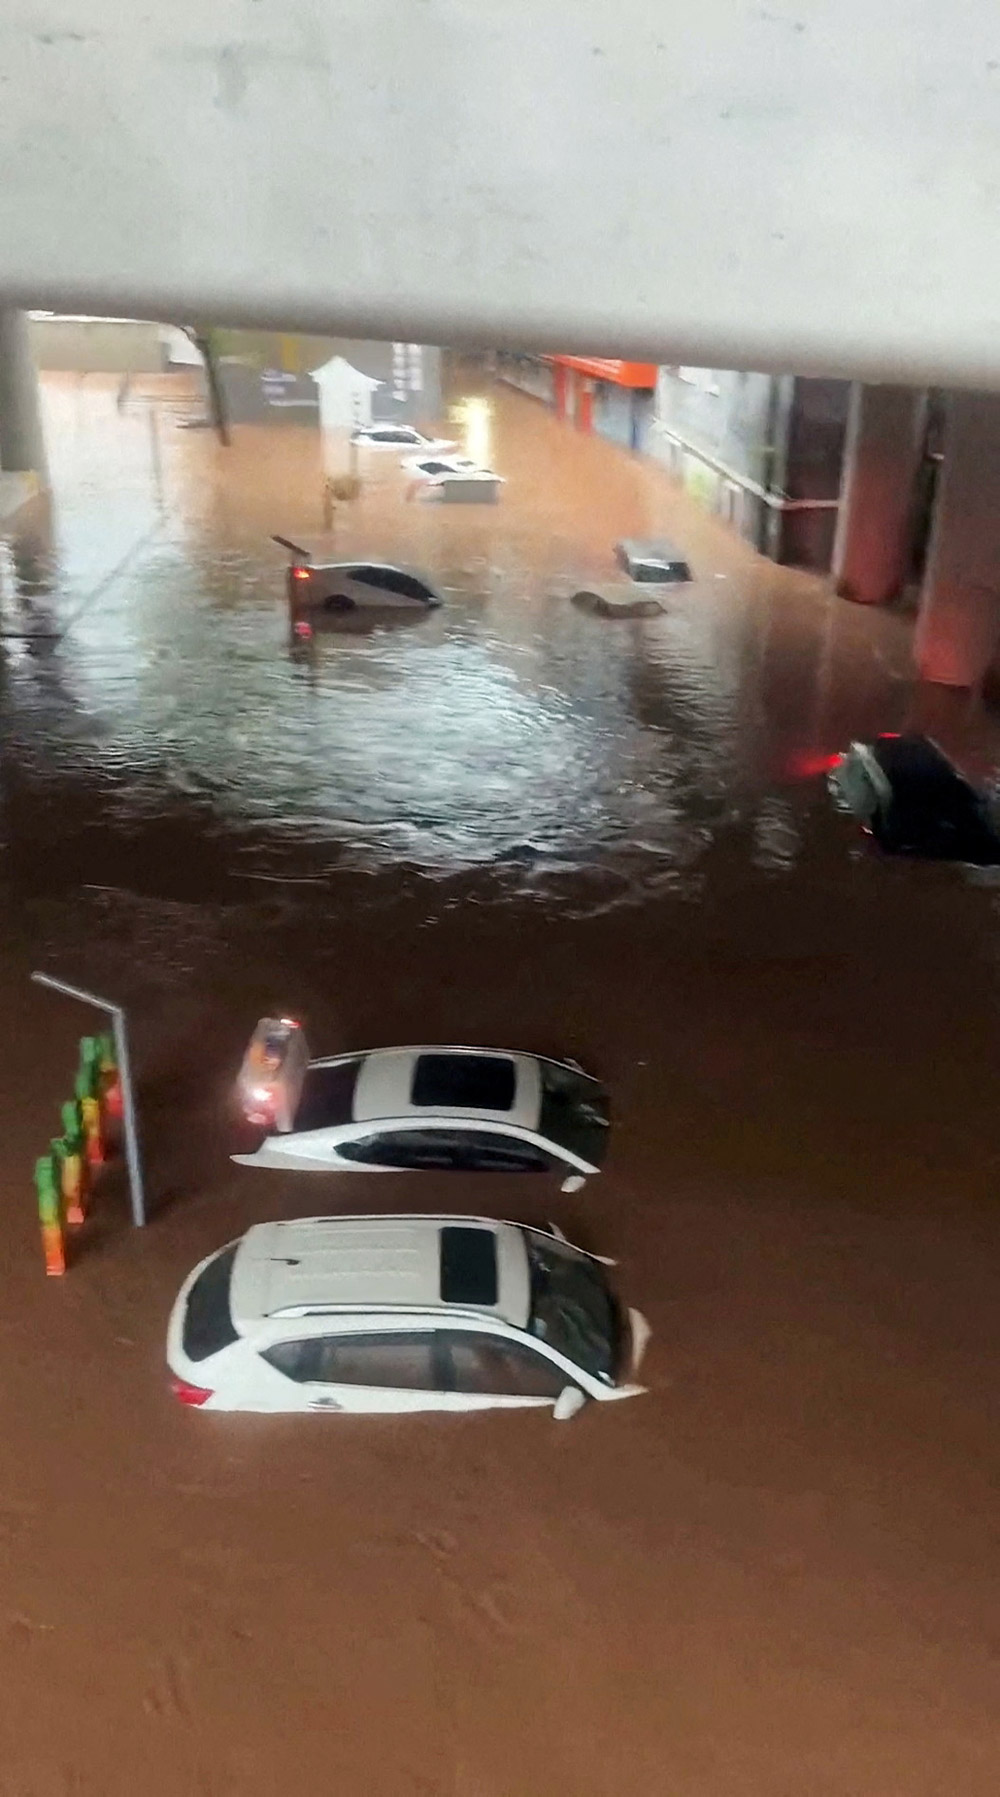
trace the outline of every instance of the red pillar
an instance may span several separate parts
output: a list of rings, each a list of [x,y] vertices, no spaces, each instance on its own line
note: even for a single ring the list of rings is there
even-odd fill
[[[593,420],[593,404],[594,392],[593,383],[589,378],[579,378],[577,406],[577,421],[578,429],[585,433],[590,434],[592,430]]]

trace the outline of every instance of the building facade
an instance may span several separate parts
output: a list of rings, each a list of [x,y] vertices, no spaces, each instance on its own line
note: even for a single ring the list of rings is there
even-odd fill
[[[836,526],[850,390],[847,382],[575,357],[502,354],[497,357],[498,375],[548,404],[576,430],[598,434],[629,449],[663,461],[694,498],[721,517],[762,552],[776,560],[824,572],[830,568]]]
[[[644,451],[648,445],[654,414],[654,398],[658,371],[656,365],[609,359],[565,356],[532,356],[507,353],[497,355],[497,372],[503,379],[553,406],[557,414],[582,432],[596,434],[634,451]]]
[[[659,370],[648,447],[702,504],[719,514],[758,549],[775,560],[819,571],[830,569],[841,485],[850,389],[847,381],[665,366]]]

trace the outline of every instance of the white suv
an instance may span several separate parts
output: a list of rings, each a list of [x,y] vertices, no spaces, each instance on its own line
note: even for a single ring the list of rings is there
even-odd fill
[[[650,1332],[639,1312],[621,1312],[598,1259],[570,1245],[560,1233],[473,1217],[399,1215],[316,1218],[259,1225],[197,1266],[182,1287],[170,1318],[167,1351],[175,1395],[186,1404],[215,1410],[368,1412],[456,1411],[548,1405],[559,1421],[573,1415],[588,1398],[605,1401],[630,1397],[644,1389],[633,1382]]]

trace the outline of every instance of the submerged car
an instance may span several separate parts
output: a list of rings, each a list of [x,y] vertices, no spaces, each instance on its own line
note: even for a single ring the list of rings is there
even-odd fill
[[[987,799],[967,781],[935,742],[924,735],[883,733],[869,743],[855,742],[836,761],[828,776],[832,798],[839,808],[856,816],[881,849],[894,854],[959,861],[980,866],[1000,865],[1000,838]]]
[[[395,610],[426,613],[442,604],[441,595],[427,578],[417,571],[378,561],[344,561],[322,564],[312,563],[307,551],[298,549],[287,571],[288,601],[293,614],[311,611],[331,613]]]
[[[615,544],[615,557],[620,567],[636,582],[655,584],[672,584],[688,582],[692,579],[690,565],[682,554],[670,545],[663,542],[651,542],[632,539],[625,539]]]
[[[587,1400],[621,1400],[644,1390],[634,1382],[650,1332],[640,1312],[621,1312],[599,1261],[552,1232],[475,1217],[400,1215],[314,1218],[258,1225],[196,1266],[179,1293],[169,1321],[167,1355],[175,1396],[188,1405],[212,1410],[366,1412],[457,1411],[549,1405],[558,1421],[574,1415]]]
[[[466,474],[480,472],[480,465],[468,457],[452,455],[441,456],[435,455],[418,455],[404,458],[403,466],[411,474],[428,478],[443,475]]]
[[[245,1118],[268,1131],[256,1152],[233,1155],[238,1164],[315,1172],[417,1170],[558,1172],[565,1190],[577,1190],[605,1159],[610,1125],[609,1097],[600,1083],[573,1064],[519,1052],[455,1046],[423,1046],[385,1049],[312,1060],[298,1027],[285,1038],[265,1079],[249,1062],[257,1041],[274,1020],[259,1023],[240,1073],[238,1089]]]
[[[412,426],[395,424],[375,424],[358,428],[352,433],[351,442],[365,448],[400,452],[408,450],[427,455],[445,453],[457,449],[457,443],[453,440],[428,437]]]

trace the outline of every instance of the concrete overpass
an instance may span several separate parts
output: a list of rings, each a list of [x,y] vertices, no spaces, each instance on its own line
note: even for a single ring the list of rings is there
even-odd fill
[[[702,0],[692,8],[627,0],[325,0],[172,0],[170,7],[122,7],[111,0],[9,0],[0,23],[0,304],[481,345],[518,345],[666,362],[845,375],[868,382],[981,390],[1000,388],[1000,13],[977,0]],[[952,438],[969,446],[954,465],[983,467],[983,443],[1000,437],[994,401],[953,402]],[[1000,529],[969,505],[963,483],[962,530],[981,533],[973,583],[981,598],[1000,559]],[[23,406],[23,381],[0,373],[10,437]],[[960,656],[945,677],[965,676],[972,664]]]
[[[0,26],[0,297],[12,303],[70,311],[226,320],[443,342],[508,343],[718,366],[767,367],[986,387],[1000,382],[1000,14],[982,0],[702,0],[689,8],[626,0],[250,0],[172,0],[168,7],[121,7],[112,0],[8,0]]]

